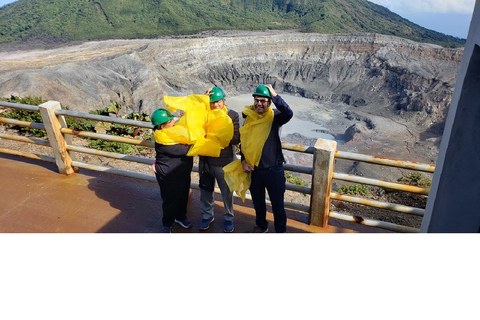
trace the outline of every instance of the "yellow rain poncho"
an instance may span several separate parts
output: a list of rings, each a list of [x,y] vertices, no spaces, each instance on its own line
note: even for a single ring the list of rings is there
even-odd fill
[[[176,97],[164,96],[164,101],[169,111],[174,112],[181,110],[185,112],[185,113],[173,127],[155,131],[154,136],[156,142],[164,145],[185,144],[189,145],[194,144],[197,139],[205,135],[205,131],[204,126],[207,119],[207,111],[210,108],[209,97],[205,95],[197,95],[193,94],[185,97]]]
[[[186,156],[193,156],[197,155],[206,156],[218,157],[222,149],[228,146],[233,136],[234,132],[233,122],[228,115],[228,109],[225,107],[219,110],[211,110],[208,95],[197,95],[193,94],[185,97],[176,97],[164,96],[164,101],[169,111],[174,112],[181,109],[185,113],[173,127],[154,131],[155,142],[166,145],[181,144],[193,145]]]
[[[208,110],[207,115],[207,121],[204,126],[205,134],[204,136],[198,138],[187,154],[187,156],[191,156],[198,155],[216,157],[220,155],[221,150],[228,146],[233,136],[234,132],[233,122],[228,115],[228,109],[224,106],[222,109]]]
[[[245,120],[244,124],[240,129],[241,150],[245,158],[246,162],[253,166],[258,166],[261,156],[264,144],[267,139],[270,132],[273,121],[274,115],[272,108],[269,108],[267,112],[261,115],[260,115],[255,111],[254,106],[248,106],[244,108],[243,112],[247,117]],[[225,179],[231,191],[235,191],[245,202],[245,194],[249,187],[251,182],[251,173],[247,173],[243,171],[243,167],[240,159],[238,159],[222,168],[225,174]]]

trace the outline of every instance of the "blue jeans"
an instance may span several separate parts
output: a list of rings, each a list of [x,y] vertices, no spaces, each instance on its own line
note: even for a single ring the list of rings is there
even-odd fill
[[[265,230],[268,226],[268,222],[266,219],[266,212],[265,189],[267,190],[271,202],[274,219],[275,232],[286,232],[286,214],[284,206],[285,178],[283,164],[281,164],[270,168],[260,169],[256,168],[251,175],[251,180],[250,191],[256,213],[256,225]]]

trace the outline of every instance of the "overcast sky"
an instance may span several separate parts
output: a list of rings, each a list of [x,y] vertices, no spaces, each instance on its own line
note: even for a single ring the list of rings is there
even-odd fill
[[[386,7],[391,11],[396,13],[405,18],[423,27],[447,34],[462,38],[466,38],[468,34],[468,30],[473,12],[475,0],[368,0]],[[0,6],[10,3],[15,2],[14,0],[0,0]]]

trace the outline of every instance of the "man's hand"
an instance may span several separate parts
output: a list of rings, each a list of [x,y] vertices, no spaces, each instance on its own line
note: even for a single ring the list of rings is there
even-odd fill
[[[254,171],[254,167],[247,163],[246,160],[242,160],[241,163],[242,163],[243,171],[249,173],[253,171]]]
[[[213,94],[211,91],[212,91],[213,87],[211,87],[208,89],[207,90],[204,94],[209,96]]]
[[[275,97],[277,94],[272,85],[270,84],[266,84],[265,87],[267,87],[269,90],[272,97]]]
[[[183,110],[179,109],[177,109],[174,114],[175,117],[179,118],[186,114],[187,113]]]

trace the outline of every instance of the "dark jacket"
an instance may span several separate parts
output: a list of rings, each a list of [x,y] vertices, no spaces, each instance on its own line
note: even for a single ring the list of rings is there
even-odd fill
[[[211,157],[201,156],[200,161],[206,163],[213,166],[222,167],[228,164],[236,159],[235,152],[235,146],[240,142],[239,123],[239,115],[236,111],[228,109],[228,115],[232,120],[234,128],[234,134],[230,142],[229,146],[221,150],[219,157]]]
[[[189,150],[191,146],[189,145],[178,144],[174,145],[163,145],[155,142],[156,160],[155,168],[158,176],[163,179],[167,179],[171,178],[175,179],[176,177],[190,175],[191,170],[193,165],[193,157],[186,156],[186,154]]]
[[[282,147],[280,137],[280,127],[290,121],[293,116],[293,112],[286,102],[278,95],[272,98],[272,101],[276,108],[277,109],[273,109],[274,113],[274,118],[270,132],[262,150],[261,159],[257,168],[269,168],[284,163],[285,161],[282,150]],[[245,156],[241,155],[243,161],[244,157]]]

